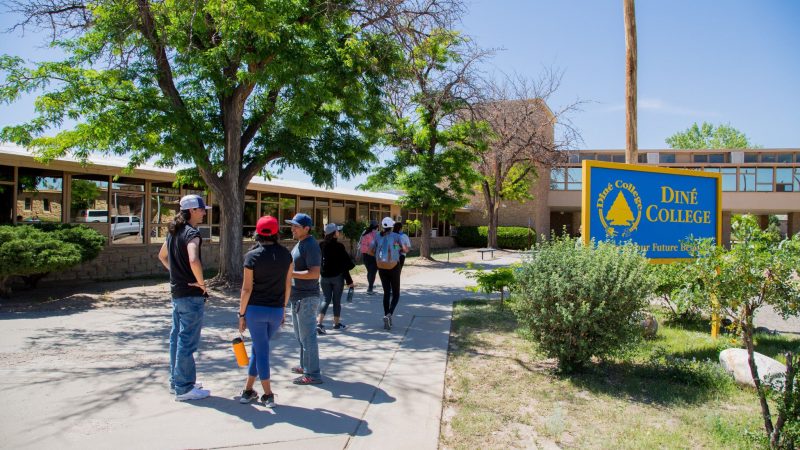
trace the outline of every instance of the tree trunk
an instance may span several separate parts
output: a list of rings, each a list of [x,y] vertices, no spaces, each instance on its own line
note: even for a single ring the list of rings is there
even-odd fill
[[[228,287],[234,287],[241,283],[243,272],[242,235],[244,200],[244,189],[240,189],[237,182],[230,182],[231,178],[227,177],[221,181],[230,187],[220,192],[215,192],[219,201],[220,211],[220,250],[219,273],[213,279],[214,285],[224,285]]]
[[[432,219],[432,215],[423,213],[422,218],[422,234],[420,242],[420,257],[426,259],[431,260],[431,239]]]
[[[768,437],[771,437],[773,430],[773,425],[769,406],[764,389],[761,383],[755,361],[754,352],[753,335],[753,326],[752,321],[753,313],[749,309],[746,310],[742,328],[742,337],[745,343],[748,354],[748,362],[759,399],[765,428]]]
[[[631,164],[638,164],[637,124],[637,51],[636,28],[634,4],[634,0],[623,0],[625,34],[626,52],[626,163]]]
[[[487,248],[498,248],[497,243],[497,229],[499,222],[499,202],[495,195],[490,192],[490,188],[488,182],[483,182],[482,187],[486,209],[489,221],[488,223],[487,238]]]

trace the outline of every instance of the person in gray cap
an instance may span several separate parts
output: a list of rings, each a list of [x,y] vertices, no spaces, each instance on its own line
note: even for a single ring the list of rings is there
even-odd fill
[[[290,300],[292,308],[292,318],[295,335],[300,345],[300,366],[294,367],[291,371],[302,375],[293,380],[294,385],[322,384],[320,368],[315,315],[320,301],[319,284],[321,261],[321,253],[319,245],[311,235],[312,220],[307,214],[299,213],[285,222],[291,225],[292,237],[298,241],[291,252],[295,269],[292,274],[293,284],[291,289]]]
[[[333,302],[334,325],[333,329],[342,330],[346,328],[345,324],[341,322],[341,299],[345,283],[351,288],[355,285],[348,271],[355,267],[343,244],[337,241],[342,227],[330,222],[324,229],[324,240],[319,244],[322,255],[321,277],[320,282],[323,293],[323,299],[319,306],[319,311],[317,321],[317,334],[321,335],[326,334],[323,321],[329,305]]]
[[[170,391],[175,394],[175,401],[197,400],[208,397],[211,393],[196,382],[196,367],[193,355],[197,350],[199,344],[207,292],[203,274],[201,255],[202,240],[197,227],[203,221],[210,206],[206,206],[202,198],[197,195],[186,195],[180,201],[180,211],[168,225],[169,232],[159,252],[159,259],[169,272],[173,311],[169,345],[170,351]]]

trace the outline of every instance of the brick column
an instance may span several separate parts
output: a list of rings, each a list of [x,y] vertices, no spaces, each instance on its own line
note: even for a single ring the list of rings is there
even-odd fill
[[[732,213],[729,211],[723,211],[721,219],[722,223],[721,232],[721,243],[724,247],[729,249],[731,245],[731,223]]]
[[[800,212],[791,212],[787,214],[788,221],[787,222],[787,237],[791,237],[796,234],[800,232]]]

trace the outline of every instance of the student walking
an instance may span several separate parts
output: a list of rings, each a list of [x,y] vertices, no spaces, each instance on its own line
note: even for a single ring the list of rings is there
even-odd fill
[[[350,275],[349,271],[355,267],[343,244],[337,241],[342,227],[329,222],[324,229],[324,240],[319,244],[322,255],[322,260],[320,284],[323,292],[323,298],[320,304],[317,322],[317,334],[322,335],[326,334],[323,321],[329,306],[333,302],[333,313],[334,329],[343,330],[347,326],[341,322],[341,299],[345,283],[350,288],[354,288],[354,283]]]
[[[398,263],[402,272],[402,270],[407,254],[411,249],[411,244],[409,236],[402,231],[403,227],[403,222],[395,222],[393,227],[393,231],[398,234],[401,238],[401,243],[408,249],[405,251],[401,251]]]
[[[289,300],[293,267],[292,254],[278,242],[279,225],[277,218],[270,216],[264,216],[259,219],[256,225],[256,246],[244,256],[244,269],[240,300],[238,329],[240,333],[249,328],[252,341],[252,352],[245,386],[240,397],[240,403],[247,403],[258,398],[258,393],[253,389],[256,377],[259,377],[264,394],[259,399],[264,405],[271,408],[275,406],[274,394],[271,388],[270,377],[270,341],[285,321],[285,308]]]
[[[378,222],[374,220],[371,220],[369,226],[363,231],[359,241],[359,250],[361,254],[363,262],[367,271],[367,275],[368,287],[366,293],[369,295],[374,295],[374,285],[377,272],[377,267],[373,249],[372,249],[375,238],[378,234]]]
[[[400,252],[408,252],[408,247],[403,244],[400,235],[393,232],[394,221],[389,217],[385,217],[381,224],[382,230],[379,236],[373,241],[372,248],[374,252],[379,275],[383,290],[384,328],[390,330],[392,326],[392,318],[399,301],[400,291],[400,278],[401,268],[399,264]]]
[[[201,255],[202,240],[197,227],[203,220],[211,206],[207,206],[199,195],[187,195],[180,199],[180,211],[168,225],[168,235],[159,252],[159,260],[169,272],[172,301],[172,326],[169,339],[170,361],[170,392],[174,394],[176,401],[197,400],[210,396],[210,390],[203,389],[196,379],[196,366],[193,354],[196,352],[199,344],[207,292],[203,274]]]
[[[319,282],[321,262],[321,253],[319,245],[310,233],[312,222],[310,216],[299,212],[290,220],[285,221],[291,225],[291,231],[294,239],[298,241],[291,252],[294,265],[294,269],[292,273],[293,283],[290,296],[294,333],[300,345],[300,366],[295,367],[291,370],[302,375],[293,380],[294,385],[322,384],[319,360],[319,354],[316,330],[316,314],[320,299],[320,289]]]

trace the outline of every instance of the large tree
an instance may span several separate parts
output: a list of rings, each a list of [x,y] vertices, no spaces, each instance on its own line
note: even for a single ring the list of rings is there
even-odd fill
[[[7,4],[23,18],[18,26],[50,30],[52,43],[67,55],[60,61],[32,63],[3,55],[0,66],[5,79],[0,90],[0,101],[13,102],[24,92],[43,92],[36,101],[37,116],[25,124],[3,128],[1,138],[32,148],[45,160],[70,153],[85,159],[93,150],[129,156],[131,168],[150,160],[161,166],[191,165],[220,202],[222,234],[220,242],[221,266],[216,280],[235,283],[241,278],[243,201],[246,184],[268,166],[277,170],[292,166],[307,172],[314,184],[331,185],[337,173],[345,179],[365,170],[374,158],[369,150],[385,120],[382,88],[392,74],[398,47],[386,30],[395,29],[395,20],[404,16],[434,16],[449,5],[450,0],[177,0],[155,1],[16,0]],[[66,120],[77,120],[77,125],[48,136]]]
[[[477,63],[486,53],[473,48],[465,37],[439,24],[421,23],[414,28],[425,33],[400,33],[399,41],[405,57],[405,77],[389,89],[389,97],[392,113],[383,143],[394,151],[392,157],[369,177],[365,186],[381,186],[389,184],[399,187],[403,193],[398,202],[406,208],[419,209],[422,214],[422,237],[420,247],[420,257],[431,259],[430,237],[433,214],[447,215],[465,204],[478,178],[472,166],[476,160],[475,146],[480,146],[481,124],[474,122],[457,122],[457,112],[467,107],[478,98],[475,72]]]
[[[488,145],[476,147],[478,159],[476,168],[481,177],[479,184],[488,221],[488,247],[497,248],[497,231],[501,201],[525,201],[531,199],[531,187],[537,175],[537,168],[546,170],[565,162],[565,150],[574,146],[580,139],[580,135],[571,123],[570,114],[576,112],[581,102],[577,101],[553,111],[547,104],[560,85],[562,73],[548,69],[543,72],[539,78],[532,80],[517,76],[504,76],[501,80],[490,80],[482,90],[482,101],[459,113],[463,119],[481,122],[488,125],[487,133],[483,137]]]
[[[699,127],[697,123],[694,123],[684,131],[676,133],[664,140],[671,148],[678,149],[735,149],[758,148],[758,146],[753,144],[744,133],[727,124],[721,124],[716,126],[707,122],[703,122]]]

